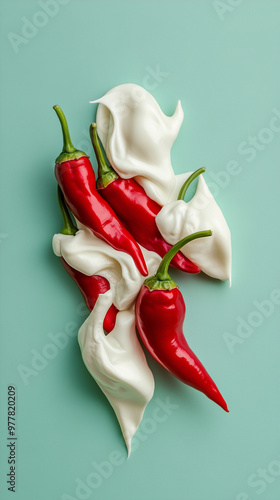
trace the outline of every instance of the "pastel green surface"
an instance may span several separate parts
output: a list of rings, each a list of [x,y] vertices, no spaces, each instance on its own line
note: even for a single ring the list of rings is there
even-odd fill
[[[1,0],[2,51],[1,132],[1,397],[1,498],[25,500],[74,499],[175,500],[277,500],[280,487],[279,400],[279,311],[279,246],[279,152],[280,118],[279,1],[201,0],[167,2],[81,1],[77,0],[5,1]],[[174,379],[149,358],[156,379],[156,391],[134,441],[134,451],[127,462],[125,446],[113,410],[83,365],[77,342],[77,330],[86,317],[80,294],[52,252],[51,240],[62,224],[56,197],[53,163],[62,146],[60,127],[52,106],[59,103],[68,118],[74,145],[90,154],[95,166],[87,128],[95,117],[96,108],[88,102],[99,97],[112,87],[127,81],[145,86],[157,100],[165,113],[171,114],[180,98],[186,117],[172,152],[172,162],[176,173],[207,166],[205,177],[225,215],[232,232],[233,250],[233,288],[204,276],[186,276],[174,271],[172,277],[179,283],[187,304],[185,333],[190,345],[205,365],[227,401],[230,411],[228,415],[204,396]],[[15,385],[17,389],[17,491],[13,494],[7,490],[7,385]],[[52,347],[59,333],[67,331],[65,347]],[[19,372],[20,365],[32,370],[25,382]],[[50,359],[39,358],[37,353],[47,355]]]

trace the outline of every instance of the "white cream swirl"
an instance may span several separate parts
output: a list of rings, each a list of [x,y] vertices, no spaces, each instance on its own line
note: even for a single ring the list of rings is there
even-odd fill
[[[122,178],[130,178],[135,177],[136,181],[143,187],[150,198],[161,204],[166,203],[175,185],[175,175],[171,165],[170,150],[177,136],[183,120],[183,111],[179,100],[173,116],[169,117],[164,114],[154,97],[142,87],[134,84],[124,84],[113,88],[101,98],[90,102],[99,103],[96,120],[97,124],[97,130],[111,165]]]
[[[113,302],[113,292],[110,290],[104,294],[100,295],[93,310],[79,330],[78,339],[84,363],[91,374],[111,404],[117,416],[126,444],[129,456],[131,448],[131,441],[142,419],[144,411],[154,392],[154,379],[136,335],[135,326],[135,316],[133,308],[117,313],[115,329],[105,337],[103,329],[103,321],[107,311]]]
[[[73,268],[88,276],[91,276],[96,274],[102,276],[108,280],[113,291],[113,304],[120,310],[124,310],[130,307],[134,302],[145,278],[140,273],[136,267],[132,257],[124,252],[113,249],[109,244],[95,236],[90,229],[78,223],[80,229],[75,236],[59,234],[54,235],[53,240],[53,250],[56,255],[64,258],[67,263]],[[152,274],[156,271],[161,259],[156,253],[147,250],[141,247],[147,266],[149,274]]]
[[[169,244],[173,245],[182,238],[195,232],[210,229],[213,233],[211,237],[198,239],[191,242],[181,249],[182,253],[193,262],[198,265],[203,272],[212,277],[222,280],[229,280],[231,284],[231,262],[232,258],[231,245],[231,236],[229,228],[223,215],[208,187],[202,175],[200,174],[196,192],[192,199],[187,204],[184,200],[177,201],[177,197],[181,186],[192,173],[176,176],[176,186],[168,202],[161,210],[156,217],[156,221],[158,228],[162,235]]]

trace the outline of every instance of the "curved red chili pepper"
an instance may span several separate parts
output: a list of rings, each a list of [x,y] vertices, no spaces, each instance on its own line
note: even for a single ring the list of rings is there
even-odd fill
[[[158,254],[163,257],[171,247],[163,238],[157,227],[155,219],[162,207],[157,203],[148,197],[144,190],[133,178],[129,179],[124,179],[120,178],[113,168],[106,163],[98,141],[95,122],[90,127],[91,138],[98,163],[98,171],[97,188],[100,194],[110,205],[122,222],[126,228],[133,236],[137,242],[145,248]],[[185,272],[196,274],[200,272],[199,267],[191,261],[179,251],[173,258],[170,265]]]
[[[167,370],[184,383],[202,392],[226,411],[228,411],[227,405],[214,382],[207,372],[202,364],[190,348],[183,334],[183,325],[186,307],[182,295],[176,284],[170,277],[168,273],[168,267],[174,252],[189,242],[197,238],[212,235],[211,231],[202,231],[191,235],[181,240],[173,247],[163,259],[155,276],[146,279],[139,293],[136,304],[136,326],[144,345],[156,360]]]
[[[148,275],[147,267],[143,255],[139,246],[131,235],[119,220],[113,210],[96,190],[94,172],[88,157],[84,152],[76,150],[72,144],[65,116],[59,106],[54,106],[62,127],[64,145],[62,152],[56,160],[55,171],[55,175],[59,185],[63,193],[67,204],[72,212],[78,220],[89,228],[95,235],[104,240],[115,249],[121,251],[128,253],[133,259],[140,273],[144,276]]]
[[[88,276],[71,267],[62,256],[60,259],[64,268],[70,276],[77,284],[83,296],[89,311],[92,311],[99,295],[105,293],[110,289],[110,285],[107,279],[98,275]],[[64,201],[61,189],[58,186],[58,195],[59,203],[63,219],[63,228],[60,234],[75,235],[78,229],[73,223]],[[118,309],[112,304],[107,313],[104,319],[103,326],[104,330],[109,334],[114,328]]]

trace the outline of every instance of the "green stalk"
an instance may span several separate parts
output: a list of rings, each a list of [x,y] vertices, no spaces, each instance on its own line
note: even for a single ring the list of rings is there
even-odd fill
[[[194,179],[200,175],[205,172],[206,168],[204,167],[202,167],[191,174],[190,176],[185,182],[181,188],[178,196],[177,200],[184,200],[186,193],[187,189]]]
[[[60,121],[62,129],[63,137],[63,147],[62,152],[69,153],[75,152],[76,150],[73,145],[71,140],[68,126],[65,115],[64,114],[61,108],[57,105],[56,104],[53,108],[55,111]]]
[[[74,224],[72,220],[68,209],[66,205],[62,191],[60,187],[58,185],[58,199],[61,212],[63,220],[63,227],[60,233],[66,235],[72,235],[74,236],[78,230],[78,229]]]
[[[106,163],[104,156],[101,149],[97,134],[97,126],[95,122],[90,125],[90,135],[92,143],[95,153],[98,164],[98,178],[96,183],[97,189],[103,189],[109,184],[119,177],[117,173],[113,169],[111,166]]]
[[[63,137],[63,148],[61,153],[56,160],[56,163],[62,163],[62,162],[80,158],[84,156],[87,157],[87,155],[82,151],[77,150],[73,145],[71,140],[68,126],[66,118],[60,106],[56,105],[53,107],[59,119],[61,126]]]
[[[184,238],[179,241],[172,247],[169,250],[165,255],[162,260],[155,275],[145,280],[144,284],[152,291],[153,290],[161,289],[162,290],[170,290],[177,287],[176,283],[173,281],[168,272],[168,269],[171,261],[178,251],[184,246],[188,243],[198,238],[207,237],[212,235],[212,230],[205,230],[194,233]]]

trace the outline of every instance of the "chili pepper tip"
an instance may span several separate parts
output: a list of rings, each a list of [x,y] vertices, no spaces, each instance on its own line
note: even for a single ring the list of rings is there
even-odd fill
[[[227,405],[223,398],[222,397],[223,401],[219,403],[218,403],[223,410],[229,413],[229,410]]]

